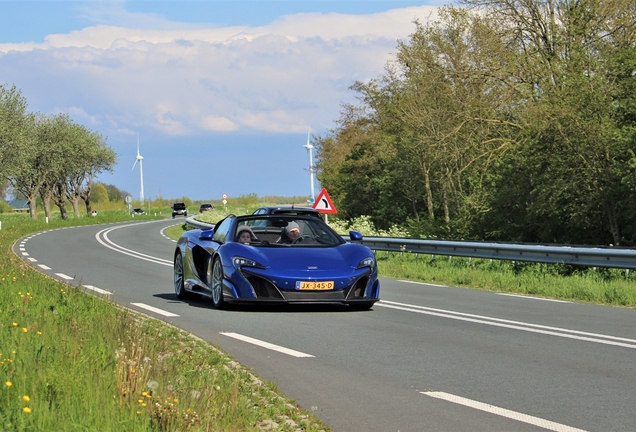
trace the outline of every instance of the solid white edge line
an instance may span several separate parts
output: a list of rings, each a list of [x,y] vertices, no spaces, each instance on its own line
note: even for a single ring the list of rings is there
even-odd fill
[[[95,287],[91,285],[83,285],[83,287],[92,291],[96,292],[100,294],[108,295],[112,295],[112,292]]]
[[[458,312],[421,306],[407,304],[396,302],[382,300],[379,302],[380,306],[391,307],[390,305],[398,305],[393,307],[400,310],[397,306],[401,306],[405,307],[407,311],[418,312],[418,309],[428,311],[437,312],[445,314],[457,315],[459,320],[459,317],[465,317],[476,318],[482,320],[509,324],[523,326],[531,328],[551,330],[559,332],[568,333],[585,336],[595,337],[632,343],[636,345],[636,340],[627,338],[587,332],[562,328],[509,320],[491,317]],[[450,318],[454,316],[446,316]],[[442,316],[446,315],[438,315]]]
[[[220,334],[265,348],[296,357],[303,358],[310,358],[315,356],[297,351],[273,344],[239,334],[231,332],[220,332]]]
[[[617,342],[589,337],[580,336],[572,334],[567,334],[565,329],[557,329],[557,331],[549,331],[536,328],[532,328],[530,324],[519,323],[522,325],[514,325],[491,321],[480,319],[470,318],[443,313],[429,311],[391,305],[378,302],[374,305],[394,309],[407,311],[434,316],[487,325],[524,331],[534,333],[549,335],[565,338],[621,347],[633,349],[636,349],[636,341],[627,339],[633,343],[631,344]],[[609,339],[620,339],[615,337],[599,335]]]
[[[178,317],[179,315],[148,305],[147,305],[143,303],[130,303],[133,305],[143,309],[148,310],[167,317]]]
[[[450,287],[447,285],[443,285],[428,283],[412,281],[404,280],[398,280],[398,282],[408,283],[424,285],[430,286],[441,287]]]
[[[547,298],[530,296],[526,295],[515,294],[505,293],[495,293],[498,295],[514,297],[526,299],[537,300],[547,301],[561,303],[572,303],[574,302],[561,300]]]
[[[506,409],[480,402],[443,392],[432,392],[419,392],[422,394],[475,409],[512,419],[517,421],[533,425],[549,430],[557,432],[587,432],[583,430],[547,420]]]

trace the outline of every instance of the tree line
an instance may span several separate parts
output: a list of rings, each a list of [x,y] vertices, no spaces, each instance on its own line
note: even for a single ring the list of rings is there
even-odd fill
[[[112,170],[116,162],[116,154],[100,134],[72,121],[67,114],[45,115],[41,113],[29,112],[26,100],[15,86],[11,87],[0,85],[0,180],[8,181],[13,189],[28,200],[31,219],[37,219],[36,204],[37,197],[41,197],[46,217],[51,217],[51,203],[58,207],[63,219],[68,219],[67,203],[71,203],[75,216],[80,217],[80,201],[83,201],[87,214],[92,213],[91,196],[93,180],[98,173]]]
[[[344,106],[334,128],[316,139],[318,179],[338,204],[339,216],[348,219],[366,214],[383,230],[397,223],[416,236],[549,243],[635,245],[636,236],[636,0],[466,0],[457,6],[441,7],[436,18],[416,23],[416,30],[407,40],[398,42],[396,52],[380,77],[351,85],[359,103]]]

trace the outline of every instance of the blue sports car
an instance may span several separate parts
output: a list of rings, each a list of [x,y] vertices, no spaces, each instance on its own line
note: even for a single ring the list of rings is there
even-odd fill
[[[379,285],[375,255],[369,248],[356,242],[362,239],[362,234],[350,231],[350,240],[346,241],[315,215],[270,215],[228,216],[209,229],[196,229],[185,232],[178,241],[174,257],[174,285],[176,296],[181,299],[196,294],[211,298],[213,308],[221,309],[226,303],[335,303],[349,305],[350,309],[363,310],[370,309],[379,298]]]

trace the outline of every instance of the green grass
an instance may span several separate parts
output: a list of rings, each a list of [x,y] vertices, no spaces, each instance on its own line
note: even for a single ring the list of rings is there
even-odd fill
[[[636,274],[625,270],[601,268],[581,268],[569,265],[556,265],[477,259],[437,256],[433,258],[427,255],[423,255],[377,252],[378,268],[381,275],[386,277],[499,292],[512,293],[558,299],[635,308],[636,304]]]
[[[102,211],[95,218],[85,217],[64,221],[53,218],[48,224],[42,219],[33,222],[26,215],[0,214],[0,360],[0,430],[15,431],[59,430],[64,431],[241,431],[260,430],[277,423],[271,430],[292,431],[296,430],[315,431],[328,429],[325,425],[281,394],[273,384],[264,381],[214,346],[165,323],[131,311],[40,274],[10,251],[15,241],[33,232],[75,225],[85,225],[130,220],[126,211]]]

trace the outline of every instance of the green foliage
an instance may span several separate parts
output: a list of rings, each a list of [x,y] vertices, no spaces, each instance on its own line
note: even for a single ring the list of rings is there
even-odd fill
[[[11,213],[13,212],[13,208],[3,200],[0,200],[0,213]]]
[[[385,230],[395,224],[405,226],[415,235],[512,241],[632,245],[636,238],[636,104],[634,72],[636,68],[636,23],[626,17],[633,15],[633,2],[547,2],[540,0],[519,3],[496,0],[464,0],[479,10],[442,7],[436,20],[420,23],[407,41],[399,41],[395,57],[381,77],[351,86],[361,102],[356,106],[345,106],[335,128],[315,141],[318,152],[318,178],[338,204],[339,217],[347,220],[367,214],[375,225]]]

